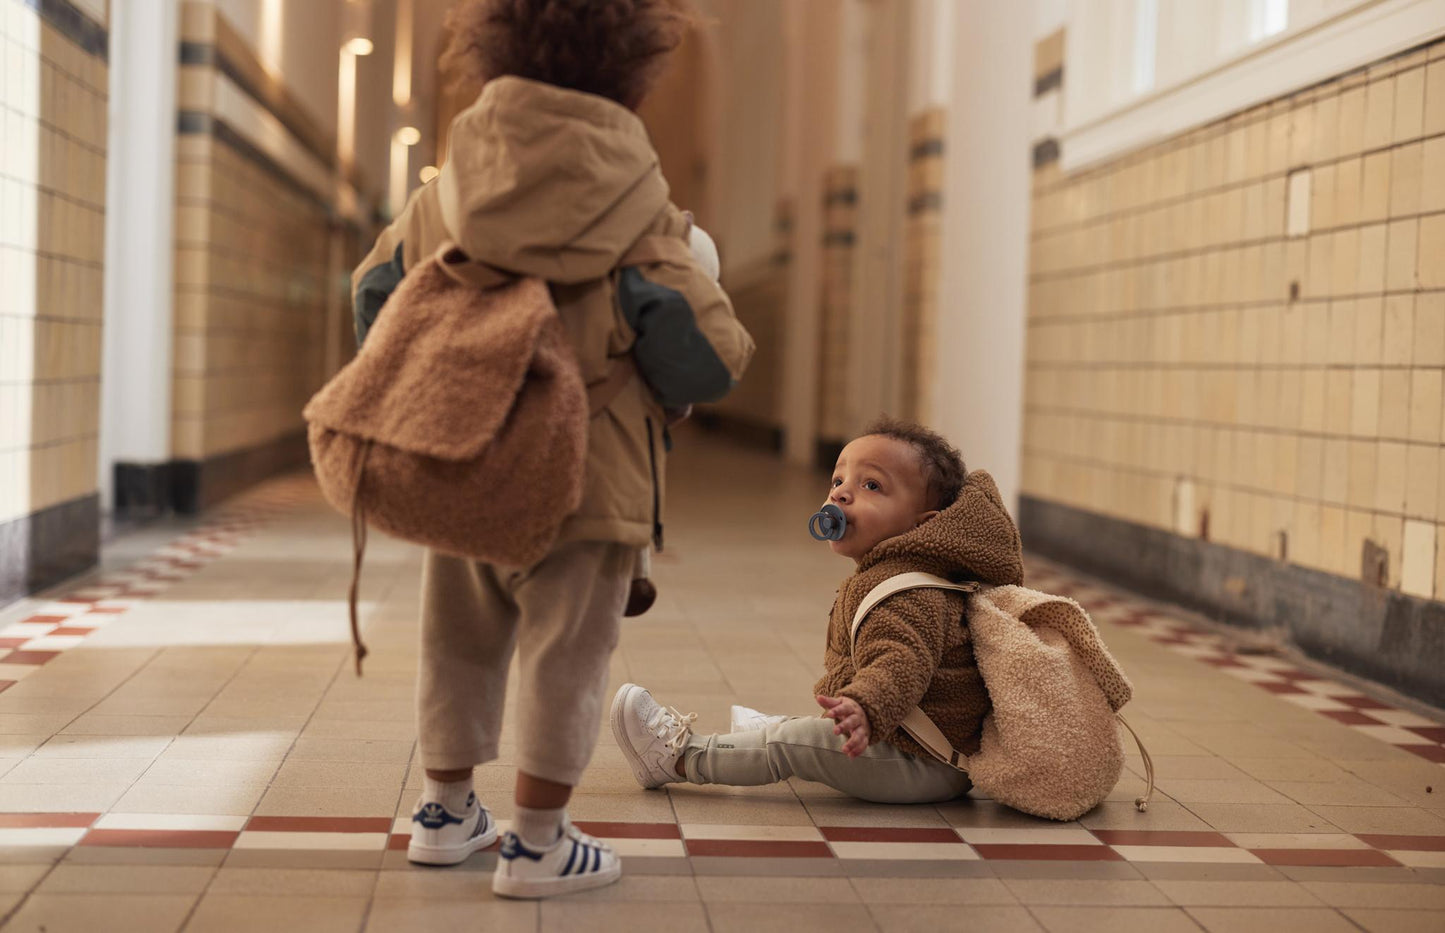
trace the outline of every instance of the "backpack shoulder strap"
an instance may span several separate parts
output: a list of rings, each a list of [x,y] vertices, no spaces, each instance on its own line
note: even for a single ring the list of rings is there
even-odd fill
[[[951,590],[964,593],[971,593],[978,589],[977,584],[967,583],[961,584],[950,581],[940,576],[924,572],[908,572],[893,576],[879,583],[865,595],[854,615],[851,625],[850,646],[856,642],[857,632],[867,614],[879,603],[888,597],[904,590],[918,588],[933,588]]]
[[[861,602],[851,624],[850,639],[850,652],[856,644],[857,632],[868,613],[881,601],[900,591],[916,588],[933,588],[950,590],[967,594],[977,591],[979,585],[971,583],[955,583],[942,577],[924,572],[907,572],[884,580],[867,593]],[[947,739],[939,728],[920,707],[914,706],[899,726],[937,759],[959,770],[966,770],[966,758]]]

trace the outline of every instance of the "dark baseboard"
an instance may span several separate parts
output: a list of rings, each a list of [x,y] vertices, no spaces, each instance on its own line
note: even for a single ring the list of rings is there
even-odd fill
[[[818,439],[815,446],[815,465],[818,469],[829,472],[833,471],[844,447],[846,446],[846,442],[839,440]]]
[[[267,478],[305,465],[309,458],[305,432],[296,432],[262,445],[201,460],[176,460],[159,464],[117,464],[115,469],[116,513],[120,519],[143,518],[166,513],[197,514]]]
[[[1143,594],[1183,606],[1217,621],[1253,629],[1278,631],[1308,656],[1436,706],[1445,706],[1445,604],[1383,588],[1037,498],[1021,496],[1018,521],[1026,549]]]
[[[99,555],[100,519],[99,494],[92,494],[32,513],[0,524],[0,605],[48,587],[88,569],[97,563]]]
[[[783,450],[783,433],[781,427],[730,414],[704,409],[696,409],[690,420],[700,428],[726,436],[748,446],[779,453]]]

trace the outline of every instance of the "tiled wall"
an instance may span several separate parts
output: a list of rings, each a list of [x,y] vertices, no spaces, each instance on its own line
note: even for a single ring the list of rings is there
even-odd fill
[[[104,25],[78,18],[70,32],[63,32],[24,2],[0,0],[0,237],[0,525],[95,496],[97,484],[108,77]]]
[[[818,436],[823,443],[837,443],[848,439],[849,322],[856,257],[858,202],[858,168],[854,165],[839,165],[828,170],[824,177],[823,248],[822,252],[823,280],[820,296],[820,336],[818,414]]]
[[[325,210],[317,201],[220,138],[198,134],[180,138],[177,153],[177,228],[173,443],[176,458],[201,460],[271,442],[301,430],[300,409],[322,382],[322,326],[325,318],[328,225]]]
[[[183,39],[189,47],[180,67],[179,98],[181,132],[177,142],[174,390],[172,432],[175,459],[204,462],[281,443],[293,444],[303,427],[299,411],[325,378],[327,308],[337,284],[328,279],[330,224],[327,204],[299,173],[259,150],[227,121],[238,118],[213,110],[221,85],[243,76],[226,91],[233,100],[245,95],[238,113],[256,112],[299,145],[323,152],[331,145],[320,125],[306,125],[307,114],[276,88],[259,88],[244,77],[262,73],[244,46],[209,5],[188,3],[182,21]]]
[[[1445,600],[1445,472],[1442,468],[1442,379],[1445,375],[1445,44],[1436,44],[1262,106],[1089,170],[1064,176],[1052,160],[1035,171],[1030,279],[1024,478],[1025,495],[1345,576],[1380,583],[1419,596]]]
[[[918,113],[910,120],[907,192],[908,200],[904,247],[904,286],[900,335],[901,357],[898,416],[925,423],[931,420],[926,388],[933,383],[935,331],[938,308],[938,282],[940,269],[946,109],[934,108]]]

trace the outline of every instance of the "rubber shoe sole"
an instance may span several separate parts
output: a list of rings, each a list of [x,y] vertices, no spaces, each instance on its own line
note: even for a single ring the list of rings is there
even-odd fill
[[[469,839],[457,846],[430,846],[416,842],[414,836],[407,849],[408,860],[412,863],[431,866],[450,866],[460,864],[476,852],[493,844],[498,839],[498,829],[495,820],[489,818],[490,826],[487,832]]]
[[[538,899],[569,894],[601,887],[617,882],[622,875],[621,860],[606,870],[568,876],[547,876],[528,878],[498,873],[493,876],[493,892],[499,896],[514,899]]]

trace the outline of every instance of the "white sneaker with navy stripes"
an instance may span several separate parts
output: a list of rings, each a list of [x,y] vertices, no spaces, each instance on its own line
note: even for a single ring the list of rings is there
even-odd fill
[[[408,847],[408,858],[412,863],[441,866],[455,865],[464,861],[473,853],[489,846],[497,839],[498,829],[489,811],[477,801],[475,793],[470,793],[463,813],[454,813],[440,802],[420,800],[413,813],[411,835]]]
[[[621,875],[621,860],[609,845],[579,830],[568,819],[560,838],[549,847],[535,848],[528,845],[514,832],[505,832],[493,881],[493,892],[504,897],[529,899],[542,898],[600,887],[617,881]]]

